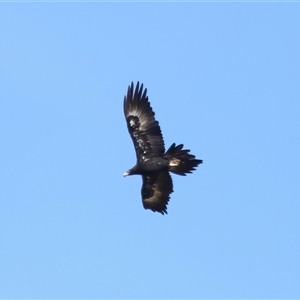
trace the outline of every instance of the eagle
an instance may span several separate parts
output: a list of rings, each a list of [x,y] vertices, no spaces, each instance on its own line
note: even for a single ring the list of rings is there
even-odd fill
[[[135,166],[124,173],[124,176],[133,175],[141,175],[143,183],[141,191],[143,207],[162,214],[167,214],[167,206],[170,199],[170,195],[173,191],[173,183],[169,172],[179,175],[186,176],[187,173],[192,173],[199,164],[203,163],[203,160],[197,159],[194,155],[190,154],[190,150],[183,149],[184,145],[182,144],[177,145],[173,143],[166,152],[161,130],[158,122],[155,118],[155,114],[148,99],[147,93],[147,89],[143,89],[143,84],[137,83],[135,89],[133,81],[128,87],[127,94],[124,98],[124,112],[128,130],[133,142],[135,149],[137,162]]]

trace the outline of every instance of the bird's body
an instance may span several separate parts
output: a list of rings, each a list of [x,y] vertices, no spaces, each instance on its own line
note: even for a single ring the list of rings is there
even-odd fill
[[[144,209],[150,209],[155,212],[167,213],[167,206],[170,196],[173,191],[173,184],[169,172],[184,176],[191,172],[204,161],[194,158],[196,157],[188,152],[191,150],[183,150],[182,144],[176,146],[174,142],[165,153],[164,142],[159,124],[154,117],[154,113],[147,98],[147,89],[143,90],[143,85],[140,87],[138,82],[135,89],[133,83],[128,88],[127,96],[124,97],[124,112],[128,129],[135,147],[137,159],[136,165],[131,169],[124,173],[124,176],[131,175],[141,175],[143,180],[142,192],[142,198]]]
[[[141,161],[134,167],[130,170],[130,174],[126,174],[125,172],[125,176],[128,175],[141,175],[153,172],[160,171],[164,169],[168,169],[169,163],[170,162],[166,159],[162,157],[152,157]]]

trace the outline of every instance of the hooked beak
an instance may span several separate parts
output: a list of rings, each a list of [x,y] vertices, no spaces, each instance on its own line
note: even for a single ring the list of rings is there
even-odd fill
[[[129,175],[129,171],[126,171],[123,175],[123,177],[125,177]]]

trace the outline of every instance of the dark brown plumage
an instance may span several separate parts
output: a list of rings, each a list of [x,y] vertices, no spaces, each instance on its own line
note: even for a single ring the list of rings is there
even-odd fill
[[[129,133],[133,141],[136,152],[137,162],[133,168],[124,173],[124,176],[131,175],[141,175],[143,180],[142,190],[141,190],[143,205],[145,209],[150,209],[155,212],[159,212],[163,214],[167,213],[167,205],[170,199],[170,195],[173,191],[173,184],[169,172],[184,176],[188,173],[191,173],[197,166],[204,161],[196,159],[194,155],[190,154],[190,150],[184,150],[182,144],[176,146],[174,142],[165,153],[165,148],[163,138],[159,124],[155,119],[153,111],[148,100],[147,89],[143,90],[143,84],[139,85],[138,81],[135,90],[133,82],[128,88],[127,94],[124,98],[124,112]]]

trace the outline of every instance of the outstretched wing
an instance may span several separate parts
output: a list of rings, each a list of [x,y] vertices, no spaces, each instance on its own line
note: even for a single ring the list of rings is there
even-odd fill
[[[170,195],[173,191],[173,185],[171,176],[167,170],[157,172],[142,176],[143,180],[143,184],[141,192],[142,196],[143,205],[145,209],[150,209],[155,212],[159,212],[162,214],[167,213],[167,205],[170,198]]]
[[[143,83],[140,87],[138,81],[135,89],[135,91],[133,81],[128,88],[127,96],[124,97],[124,112],[127,124],[128,130],[133,141],[136,152],[137,160],[140,161],[145,159],[148,157],[159,156],[163,155],[165,150],[164,143],[160,127],[158,121],[156,121],[154,116],[155,114],[152,109],[148,100],[147,89],[143,90]]]

